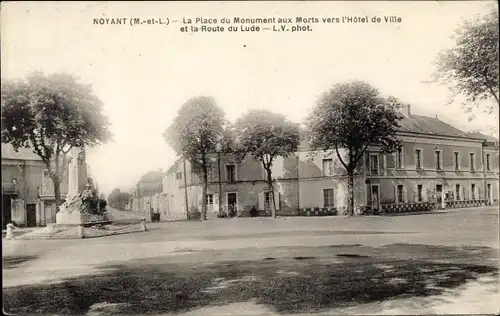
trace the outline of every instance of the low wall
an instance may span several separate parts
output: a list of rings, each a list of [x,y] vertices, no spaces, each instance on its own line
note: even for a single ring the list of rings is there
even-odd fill
[[[381,213],[406,213],[424,211],[430,211],[436,209],[436,204],[432,202],[417,202],[415,203],[393,204],[385,204],[381,206]]]
[[[315,207],[311,208],[303,208],[298,210],[297,215],[298,216],[334,216],[339,214],[339,210],[336,208],[324,208]]]
[[[490,201],[486,200],[463,200],[459,201],[447,201],[445,202],[446,208],[458,208],[477,207],[491,205],[493,204]]]

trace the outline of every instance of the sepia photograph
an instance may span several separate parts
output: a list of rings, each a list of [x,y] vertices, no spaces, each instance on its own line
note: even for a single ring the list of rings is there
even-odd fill
[[[499,275],[499,2],[495,1],[5,1],[1,5],[2,298],[4,315],[179,315],[409,315],[500,314]]]

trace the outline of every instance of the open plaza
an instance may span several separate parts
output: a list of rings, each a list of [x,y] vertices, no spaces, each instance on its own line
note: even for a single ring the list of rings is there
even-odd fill
[[[242,218],[220,220],[148,223],[148,231],[97,238],[62,240],[22,239],[22,235],[12,240],[3,240],[3,285],[5,310],[16,314],[113,315],[169,314],[208,315],[351,314],[427,314],[453,311],[467,313],[493,313],[498,311],[498,207],[486,207],[438,211],[428,214],[396,216],[314,217]],[[110,213],[123,213],[111,208]]]

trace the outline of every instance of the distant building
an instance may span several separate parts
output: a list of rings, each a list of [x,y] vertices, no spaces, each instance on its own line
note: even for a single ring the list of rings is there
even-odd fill
[[[163,188],[162,184],[163,178],[163,173],[161,169],[149,171],[141,177],[139,181],[136,186],[136,197],[152,196],[163,192]]]
[[[53,184],[46,166],[39,156],[34,153],[32,149],[20,148],[17,153],[11,145],[2,143],[1,148],[2,176],[2,227],[4,228],[7,223],[12,222],[20,226],[43,226],[49,223],[55,223],[56,217],[56,212],[54,190]],[[80,190],[84,187],[87,181],[86,168],[84,160],[79,160],[80,166],[79,186]],[[64,202],[67,193],[68,179],[67,175],[62,179],[61,186],[61,203]]]
[[[376,209],[380,211],[393,212],[433,208],[478,206],[498,203],[499,193],[498,140],[484,135],[466,133],[436,118],[411,114],[409,105],[400,109],[404,115],[398,135],[403,142],[403,148],[392,154],[380,154],[377,147],[369,148],[357,167],[354,181],[355,203],[356,209]],[[194,208],[201,210],[202,203],[206,203],[209,217],[215,217],[222,210],[234,207],[240,216],[247,216],[250,209],[254,206],[263,214],[270,214],[271,193],[268,189],[262,165],[249,157],[240,163],[236,163],[230,154],[211,153],[208,177],[208,196],[204,202],[202,196],[201,170],[200,165],[180,158],[164,175],[163,186],[166,202],[164,207],[170,216],[186,216],[187,211]],[[331,152],[313,155],[306,141],[301,144],[299,151],[285,159],[278,158],[273,166],[277,215],[312,214],[324,214],[334,210],[339,213],[345,212],[347,205],[347,175],[337,156]]]

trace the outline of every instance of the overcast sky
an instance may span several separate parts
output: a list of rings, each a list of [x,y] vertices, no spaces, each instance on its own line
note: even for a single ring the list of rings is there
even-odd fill
[[[190,97],[201,95],[213,96],[231,120],[251,108],[265,108],[288,115],[291,120],[301,122],[320,94],[334,84],[353,79],[365,80],[387,95],[392,95],[412,104],[412,113],[438,117],[464,130],[497,126],[498,117],[482,115],[471,124],[458,104],[445,106],[448,94],[446,88],[427,83],[434,69],[433,60],[439,51],[454,44],[449,37],[464,18],[469,19],[484,12],[489,2],[472,1],[448,2],[382,2],[236,2],[187,3],[183,2],[159,3],[110,2],[106,3],[2,3],[1,20],[2,52],[2,77],[23,77],[31,70],[41,70],[47,73],[62,71],[76,74],[84,82],[92,84],[96,95],[104,102],[105,113],[110,119],[115,138],[113,143],[89,150],[88,161],[102,191],[107,194],[115,187],[126,189],[132,187],[144,173],[151,169],[168,168],[175,158],[173,151],[166,145],[161,134],[171,122],[178,108]],[[167,26],[151,25],[93,25],[93,18],[160,18],[174,20],[201,17],[296,17],[399,16],[404,22],[397,24],[312,24],[312,32],[282,33],[267,32],[251,33],[180,33],[180,23]]]

